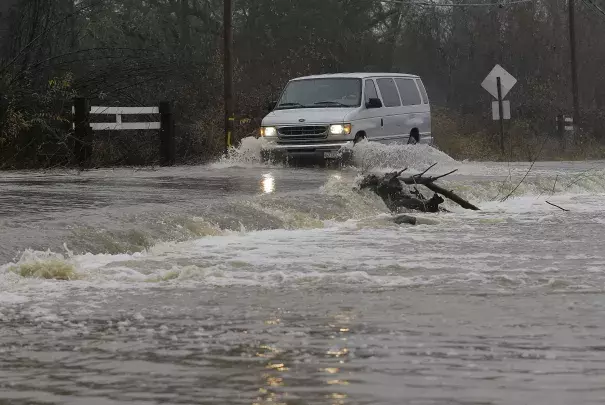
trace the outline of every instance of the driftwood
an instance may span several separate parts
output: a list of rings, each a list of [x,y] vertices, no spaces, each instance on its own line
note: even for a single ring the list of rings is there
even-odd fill
[[[435,221],[427,218],[419,218],[406,214],[397,214],[399,215],[394,215],[391,219],[394,223],[399,224],[404,224],[417,225],[421,224],[426,225],[435,225],[439,223]]]
[[[548,201],[546,201],[546,203],[557,208],[558,208],[563,211],[567,212],[571,211],[570,210],[563,208],[559,206]]]
[[[466,209],[478,211],[480,209],[474,205],[458,196],[454,192],[446,190],[441,187],[436,185],[433,183],[429,183],[425,185],[425,186],[432,191],[440,194],[461,206]]]
[[[406,224],[415,225],[418,223],[418,219],[415,217],[409,215],[403,214],[395,216],[392,220],[397,224]]]
[[[412,210],[434,213],[445,210],[438,206],[445,201],[443,196],[458,204],[465,209],[475,210],[479,210],[479,208],[457,195],[452,191],[447,190],[433,183],[434,182],[455,172],[455,170],[439,176],[424,176],[428,171],[436,165],[433,165],[421,173],[403,178],[402,175],[407,169],[396,172],[388,173],[381,176],[371,174],[364,177],[360,184],[360,189],[370,189],[383,199],[389,210],[395,213],[400,213],[407,210]],[[398,216],[396,223],[404,223],[415,224],[416,222],[413,217],[402,216]],[[417,187],[422,185],[434,193],[432,197],[428,199],[424,197]]]

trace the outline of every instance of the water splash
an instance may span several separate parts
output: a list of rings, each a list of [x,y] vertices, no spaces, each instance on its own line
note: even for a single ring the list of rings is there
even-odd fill
[[[436,163],[441,167],[447,166],[448,167],[460,163],[448,155],[431,146],[423,144],[412,145],[386,144],[375,142],[362,141],[353,147],[351,146],[345,146],[352,152],[353,158],[353,164],[363,172],[367,172],[376,169],[400,170],[407,167],[412,170],[421,171]]]
[[[50,279],[66,281],[77,279],[78,277],[73,266],[66,262],[55,259],[53,259],[46,261],[41,261],[30,263],[25,263],[15,266],[10,267],[9,270],[25,278],[31,278]]]
[[[24,252],[16,263],[7,265],[0,267],[0,270],[4,269],[7,272],[13,273],[25,278],[56,280],[66,281],[79,279],[79,275],[76,273],[75,266],[61,254],[55,253],[50,251],[38,252],[29,249]]]
[[[434,147],[423,144],[414,145],[384,144],[377,142],[362,141],[356,145],[349,143],[344,145],[339,152],[339,156],[344,160],[344,156],[352,156],[352,159],[345,159],[344,163],[359,169],[364,172],[374,169],[400,169],[404,167],[420,171],[435,163],[451,166],[460,163]],[[210,165],[211,168],[221,169],[235,167],[287,167],[287,162],[283,160],[272,160],[268,157],[263,157],[262,149],[270,149],[270,145],[263,138],[247,137],[242,140],[240,145],[229,150],[227,156],[223,156],[216,162]]]
[[[222,156],[218,161],[211,164],[209,166],[214,169],[222,169],[236,167],[264,167],[271,166],[272,162],[264,160],[262,156],[262,149],[268,143],[263,138],[247,137],[242,139],[239,146],[230,148],[226,156]]]

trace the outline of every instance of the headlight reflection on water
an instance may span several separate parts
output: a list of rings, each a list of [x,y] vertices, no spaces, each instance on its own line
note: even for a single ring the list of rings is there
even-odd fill
[[[273,193],[275,190],[275,181],[274,177],[270,174],[264,174],[262,179],[261,182],[261,189],[263,193],[268,194]]]

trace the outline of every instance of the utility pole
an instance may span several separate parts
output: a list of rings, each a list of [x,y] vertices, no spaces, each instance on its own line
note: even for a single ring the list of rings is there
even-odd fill
[[[569,19],[568,23],[569,27],[569,36],[571,56],[572,94],[573,92],[573,111],[574,127],[580,124],[580,112],[579,101],[578,86],[577,65],[576,50],[575,27],[575,0],[568,0],[569,14]]]
[[[225,123],[225,154],[231,146],[231,140],[233,131],[234,117],[233,83],[233,66],[232,57],[233,43],[232,20],[232,0],[224,0],[224,6],[223,26],[224,30],[224,101]]]
[[[395,69],[396,55],[397,50],[398,40],[401,35],[403,17],[408,3],[402,1],[399,10],[393,20],[393,24],[391,36],[391,53],[390,66],[392,71],[396,70]]]
[[[75,52],[77,50],[78,46],[77,20],[78,18],[76,11],[76,0],[70,0],[69,5],[70,20],[71,40],[71,52]]]

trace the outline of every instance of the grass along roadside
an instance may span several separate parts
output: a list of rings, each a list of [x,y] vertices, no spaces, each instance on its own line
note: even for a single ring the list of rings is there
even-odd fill
[[[495,124],[488,125],[472,116],[464,116],[447,109],[435,108],[432,113],[433,131],[436,145],[440,150],[458,160],[493,161],[501,161],[586,160],[601,159],[605,158],[605,140],[597,139],[593,136],[581,133],[561,139],[556,133],[554,126],[552,131],[542,131],[538,129],[540,122],[534,123],[521,120],[515,120],[507,123],[505,134],[505,150],[503,155],[501,150],[499,134]]]

